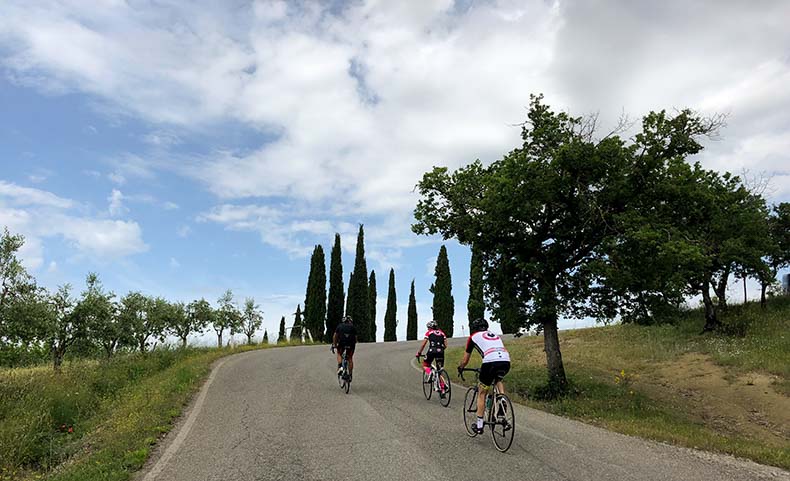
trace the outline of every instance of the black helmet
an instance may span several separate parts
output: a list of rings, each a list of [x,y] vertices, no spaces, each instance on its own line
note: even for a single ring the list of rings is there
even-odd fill
[[[426,326],[429,329],[437,329],[438,327],[438,323],[434,320],[429,320]]]
[[[470,326],[473,333],[476,332],[487,331],[489,326],[488,322],[484,319],[480,318],[473,321]]]
[[[345,315],[343,319],[343,322],[348,323],[353,323],[353,320],[351,316],[349,315]]]

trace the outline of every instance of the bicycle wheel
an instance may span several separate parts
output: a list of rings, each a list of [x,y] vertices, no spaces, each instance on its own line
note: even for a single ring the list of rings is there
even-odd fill
[[[501,452],[506,452],[510,447],[513,441],[515,429],[515,420],[513,407],[509,398],[503,394],[499,394],[496,399],[497,407],[497,417],[491,427],[493,441],[497,449]]]
[[[350,383],[348,380],[344,380],[344,390],[346,394],[348,394],[350,389]],[[345,375],[348,376],[348,371],[345,371]]]
[[[423,371],[422,380],[422,386],[424,395],[426,400],[430,400],[433,390],[433,382],[429,376]]]
[[[463,421],[467,434],[471,437],[477,436],[477,432],[472,429],[472,423],[476,423],[477,417],[477,389],[471,386],[466,393],[463,408]]]
[[[448,407],[450,402],[451,396],[451,385],[449,376],[445,370],[441,369],[438,374],[439,378],[439,384],[440,404],[444,407]]]

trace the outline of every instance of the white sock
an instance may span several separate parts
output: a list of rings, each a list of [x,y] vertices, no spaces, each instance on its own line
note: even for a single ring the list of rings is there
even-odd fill
[[[478,429],[482,429],[483,427],[483,418],[481,417],[477,417],[477,427]]]

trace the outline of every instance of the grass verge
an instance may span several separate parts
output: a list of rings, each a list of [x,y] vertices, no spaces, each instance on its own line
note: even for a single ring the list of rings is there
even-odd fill
[[[85,360],[66,364],[60,373],[56,373],[48,366],[0,370],[0,481],[41,479],[64,481],[106,481],[125,480],[144,464],[153,445],[174,426],[174,422],[208,374],[214,361],[223,356],[275,346],[255,345],[224,349],[192,348],[181,350],[159,350],[143,355],[138,354],[120,355],[108,361]]]
[[[701,334],[703,319],[700,311],[689,311],[670,324],[655,326],[622,325],[560,332],[561,346],[567,374],[572,387],[571,394],[556,400],[540,400],[534,395],[547,381],[542,336],[523,338],[506,343],[514,362],[505,386],[515,400],[548,412],[576,419],[615,431],[678,445],[731,454],[790,470],[790,315],[790,298],[773,299],[765,311],[755,304],[731,307],[724,320],[727,326],[734,326],[744,335]],[[450,349],[447,355],[447,366],[458,365],[462,349]]]

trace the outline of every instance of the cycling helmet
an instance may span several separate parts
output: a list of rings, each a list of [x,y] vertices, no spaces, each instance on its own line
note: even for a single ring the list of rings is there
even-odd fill
[[[343,319],[343,322],[348,323],[353,323],[353,320],[351,316],[349,315],[345,315]]]
[[[473,321],[470,326],[473,333],[474,332],[487,331],[489,326],[488,322],[485,319],[481,318]]]
[[[436,329],[438,328],[438,324],[435,320],[431,320],[430,322],[429,320],[426,327],[429,329]]]

